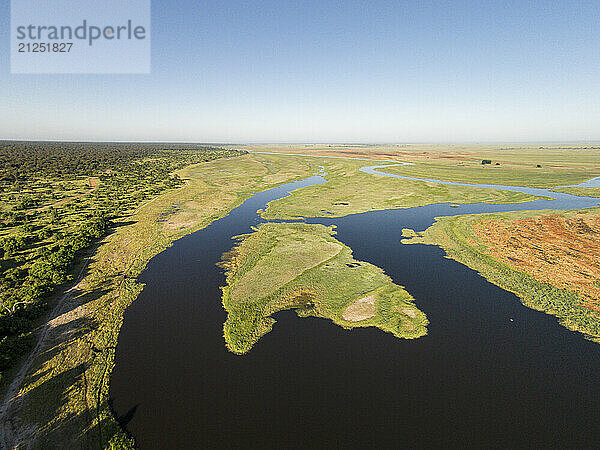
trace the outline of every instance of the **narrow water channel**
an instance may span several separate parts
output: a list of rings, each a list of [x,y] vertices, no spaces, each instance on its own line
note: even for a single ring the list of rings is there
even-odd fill
[[[326,181],[316,176],[255,195],[227,216],[204,229],[183,238],[151,260],[140,279],[147,286],[125,313],[111,381],[111,396],[115,412],[141,448],[260,447],[264,448],[337,447],[406,447],[457,446],[468,447],[597,446],[600,427],[600,346],[560,326],[554,317],[523,307],[517,297],[491,284],[467,267],[445,258],[442,250],[434,246],[404,245],[399,241],[401,228],[426,229],[437,216],[484,212],[593,206],[599,200],[572,196],[511,205],[472,204],[454,208],[444,204],[399,210],[378,211],[332,219],[307,219],[307,223],[337,224],[337,238],[353,249],[355,258],[381,267],[397,284],[404,285],[430,320],[428,336],[415,340],[402,340],[373,328],[345,330],[324,319],[298,318],[292,311],[277,313],[274,330],[262,338],[246,356],[235,356],[226,350],[221,332],[225,314],[221,304],[219,287],[225,284],[224,274],[215,264],[233,246],[232,236],[244,233],[261,221],[256,211],[293,189]]]

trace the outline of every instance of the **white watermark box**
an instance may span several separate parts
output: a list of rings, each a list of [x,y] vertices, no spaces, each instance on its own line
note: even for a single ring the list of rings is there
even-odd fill
[[[17,74],[52,73],[129,74],[138,74],[151,73],[151,38],[150,34],[151,16],[150,0],[11,0],[11,73]]]

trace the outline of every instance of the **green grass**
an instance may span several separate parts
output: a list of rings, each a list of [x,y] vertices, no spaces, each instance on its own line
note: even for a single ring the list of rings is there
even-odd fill
[[[327,183],[295,190],[290,196],[271,202],[262,216],[267,219],[289,219],[299,217],[338,217],[375,210],[406,208],[444,202],[467,203],[487,202],[498,203],[514,203],[532,200],[536,197],[516,192],[446,185],[366,174],[358,170],[361,166],[373,165],[367,162],[361,161],[340,160],[329,158],[305,158],[325,167]]]
[[[529,164],[501,163],[497,166],[493,160],[492,165],[482,165],[480,161],[460,161],[432,162],[424,161],[414,166],[399,166],[385,168],[386,172],[420,178],[428,178],[467,183],[507,185],[545,188],[563,185],[576,184],[596,176],[600,176],[600,167],[585,167],[581,168],[565,167],[553,167],[543,162],[539,169],[536,164]],[[544,156],[540,155],[539,161],[543,160]]]
[[[586,196],[600,198],[600,187],[564,187],[566,188],[553,189],[553,191],[566,193],[574,195],[588,197]]]
[[[374,326],[401,338],[416,338],[426,334],[427,318],[414,306],[412,297],[401,287],[396,285],[376,266],[353,259],[351,249],[335,239],[333,227],[297,223],[267,223],[256,228],[254,233],[237,237],[242,241],[233,250],[225,255],[223,265],[227,270],[227,284],[223,289],[223,304],[228,314],[224,327],[224,336],[227,347],[234,353],[242,354],[248,352],[261,337],[270,331],[275,321],[271,315],[281,310],[294,309],[302,316],[315,316],[330,319],[336,324],[346,328]],[[373,294],[376,299],[374,315],[363,320],[353,321],[345,320],[343,315],[349,305],[360,299]]]
[[[582,332],[595,342],[600,342],[600,315],[582,306],[582,300],[574,290],[562,289],[548,283],[539,281],[526,273],[516,270],[507,263],[498,260],[489,254],[487,246],[477,239],[474,230],[474,223],[483,220],[493,220],[535,218],[550,214],[559,214],[570,215],[570,211],[533,211],[459,216],[437,218],[434,224],[418,236],[402,240],[406,244],[419,244],[436,245],[442,247],[450,258],[459,262],[478,272],[488,280],[505,290],[512,292],[520,298],[523,304],[533,309],[540,310],[557,317],[562,325],[574,331]],[[600,209],[588,209],[583,211],[590,214],[599,213]]]
[[[315,168],[295,158],[245,155],[230,160],[222,159],[191,166],[176,173],[186,182],[179,188],[159,195],[131,215],[117,222],[116,230],[101,242],[64,313],[55,320],[57,325],[49,335],[45,349],[35,360],[20,389],[23,405],[13,418],[18,430],[33,448],[105,448],[112,442],[118,449],[130,442],[119,427],[108,405],[108,393],[110,374],[114,366],[114,354],[125,309],[135,300],[143,285],[135,280],[150,259],[182,236],[204,227],[226,214],[254,193],[313,174]]]
[[[600,176],[600,143],[512,144],[457,144],[449,145],[427,144],[338,145],[308,144],[272,145],[245,145],[238,148],[256,151],[274,151],[324,155],[349,156],[358,156],[366,158],[414,162],[418,165],[398,167],[388,171],[418,178],[431,178],[470,183],[504,184],[537,187],[551,187],[561,185],[575,184],[596,176]],[[490,165],[482,165],[482,160],[492,160]]]
[[[206,226],[224,215],[254,193],[313,174],[318,164],[326,167],[328,183],[295,191],[292,196],[272,203],[264,215],[275,219],[302,216],[338,216],[377,209],[399,208],[443,201],[461,203],[476,201],[526,201],[530,196],[484,189],[436,186],[431,184],[372,176],[357,171],[369,162],[256,154],[192,165],[176,173],[186,183],[144,179],[145,173],[157,163],[169,168],[168,161],[145,160],[135,163],[138,170],[102,173],[98,190],[32,218],[36,230],[27,229],[23,211],[13,211],[21,189],[35,200],[35,208],[86,192],[88,177],[99,173],[69,174],[49,173],[3,190],[0,196],[2,213],[10,211],[3,219],[2,237],[17,233],[35,233],[39,238],[32,246],[50,246],[52,239],[40,231],[45,227],[54,233],[71,229],[85,217],[82,212],[95,205],[98,209],[112,208],[117,201],[116,229],[92,253],[91,261],[64,314],[58,317],[44,352],[38,355],[20,390],[23,405],[14,418],[18,430],[33,448],[88,448],[121,447],[131,444],[118,425],[108,405],[108,387],[118,335],[126,307],[134,301],[143,286],[135,280],[150,259],[180,237]],[[244,352],[273,325],[271,314],[281,309],[294,308],[301,315],[323,316],[344,327],[375,326],[401,337],[418,337],[426,332],[427,318],[415,308],[409,295],[372,265],[353,260],[351,250],[338,242],[327,228],[291,232],[281,241],[260,238],[261,230],[243,239],[242,247],[256,236],[254,248],[244,254],[245,263],[235,280],[238,297],[228,307],[232,308],[229,339],[234,348]],[[567,165],[577,174],[568,184],[593,176],[588,171],[597,166],[598,152],[573,149],[544,151],[529,148],[501,150],[503,160],[512,163]],[[350,303],[370,293],[377,295],[376,316],[359,322],[347,322],[341,317]],[[405,152],[399,159],[422,161],[421,150],[440,151],[441,147],[411,146],[360,146],[365,151]],[[496,159],[499,148],[449,146],[448,152],[463,152],[475,165],[483,158]],[[27,247],[2,263],[5,274],[10,265],[26,268],[33,262],[36,249]],[[553,299],[550,287],[541,287],[507,272],[501,272],[515,290],[526,284],[533,297],[537,290]],[[468,226],[452,238],[459,242],[468,241]],[[261,286],[260,282],[263,275],[273,275],[272,286]],[[293,264],[285,263],[286,255],[283,248],[299,259]],[[480,254],[474,248],[469,256],[475,265]],[[88,169],[87,161],[82,156],[76,166]],[[272,237],[277,237],[286,224],[280,224]],[[268,266],[282,264],[274,272]],[[312,146],[327,151],[330,146]]]

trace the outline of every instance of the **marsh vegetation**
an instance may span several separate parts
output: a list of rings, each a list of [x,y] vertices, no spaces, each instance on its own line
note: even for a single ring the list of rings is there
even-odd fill
[[[523,202],[534,198],[520,193],[395,179],[365,174],[358,168],[373,164],[367,161],[232,152],[222,148],[152,145],[144,149],[114,148],[110,145],[91,148],[89,155],[71,144],[57,147],[55,161],[50,150],[37,152],[31,143],[14,151],[2,153],[4,168],[0,201],[2,205],[2,281],[13,297],[5,302],[4,317],[24,318],[14,335],[25,342],[53,294],[59,294],[89,254],[89,264],[62,310],[52,320],[47,340],[36,355],[19,390],[20,405],[12,423],[17,437],[58,447],[68,441],[74,446],[92,447],[131,444],[118,426],[108,404],[108,382],[114,363],[114,353],[125,310],[144,288],[136,279],[148,261],[177,239],[217,221],[255,193],[323,171],[328,182],[294,191],[290,196],[271,202],[261,217],[284,220],[300,217],[337,218],[374,210],[400,209],[440,202],[451,202],[455,205],[478,202]],[[331,226],[299,223],[268,223],[244,235],[225,260],[228,276],[222,299],[228,318],[223,329],[227,346],[236,353],[245,353],[272,327],[278,310],[294,309],[299,315],[325,318],[344,328],[375,327],[402,338],[420,337],[427,332],[427,317],[416,307],[410,294],[374,265],[354,258],[350,248],[337,239]],[[464,181],[528,184],[539,185],[572,184],[596,175],[597,149],[579,149],[570,160],[569,150],[432,147],[392,146],[314,146],[280,147],[281,151],[406,160],[419,163],[394,169],[404,174]],[[444,218],[420,239],[443,246],[451,256],[484,274],[496,271],[488,280],[523,296],[525,304],[555,314],[570,327],[597,337],[598,318],[590,308],[573,309],[582,300],[578,292],[539,278],[514,264],[519,256],[490,253],[491,242],[484,242],[485,233],[478,237],[471,218]],[[60,268],[56,275],[38,277],[51,283],[38,302],[19,305],[17,289],[25,285],[28,277],[51,272]],[[523,218],[529,213],[517,212],[506,215],[490,215],[486,230],[498,230],[493,221],[498,217]],[[396,239],[417,235],[399,223]],[[561,188],[578,193],[596,192],[597,188]],[[30,161],[20,166],[15,158],[29,154]],[[594,278],[593,256],[585,274]],[[481,166],[482,158],[503,163]],[[599,282],[592,280],[589,293]]]
[[[39,316],[45,311],[49,298],[58,288],[73,279],[76,263],[90,246],[106,235],[117,221],[121,221],[143,203],[162,192],[180,187],[185,182],[173,172],[191,164],[240,154],[240,152],[212,147],[190,145],[175,149],[158,144],[129,144],[21,142],[1,142],[0,147],[0,373],[6,370],[31,345],[31,333]]]
[[[476,203],[480,202],[501,203],[515,203],[533,200],[537,197],[521,193],[475,187],[467,187],[438,184],[422,181],[397,179],[363,173],[359,169],[370,164],[365,161],[340,160],[328,158],[317,158],[317,163],[323,166],[326,173],[327,182],[321,185],[312,186],[293,192],[291,196],[271,202],[262,215],[267,220],[277,219],[286,220],[301,217],[338,217],[375,210],[400,209],[445,202]],[[390,167],[390,172],[397,167]]]
[[[236,353],[246,353],[262,336],[270,331],[275,321],[272,316],[276,312],[287,309],[295,309],[300,316],[313,316],[326,318],[345,328],[373,326],[402,338],[416,338],[426,334],[427,320],[425,314],[416,308],[410,295],[402,287],[397,285],[376,266],[353,259],[351,249],[334,238],[334,228],[316,224],[290,223],[266,223],[257,227],[253,233],[237,237],[242,241],[232,251],[225,255],[222,265],[227,269],[227,284],[223,289],[223,305],[228,314],[224,327],[225,340],[229,349]]]
[[[598,246],[600,231],[598,209],[593,209],[558,212],[514,212],[484,215],[471,215],[439,218],[436,223],[420,235],[403,241],[408,244],[420,243],[440,246],[452,258],[479,272],[491,282],[518,295],[526,306],[557,316],[563,325],[573,330],[582,332],[595,341],[600,342],[600,291],[597,284],[600,277],[600,250]]]

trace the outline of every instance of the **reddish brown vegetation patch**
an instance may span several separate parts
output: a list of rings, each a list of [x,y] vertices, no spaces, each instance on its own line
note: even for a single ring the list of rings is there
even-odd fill
[[[559,288],[572,290],[578,292],[586,307],[595,311],[600,311],[600,215],[577,214],[571,217],[552,215],[537,218],[514,220],[486,220],[478,222],[475,227],[477,236],[488,246],[491,255],[517,269],[526,273],[540,281],[549,283]]]
[[[312,155],[370,159],[383,160],[388,159],[392,161],[400,160],[427,159],[438,159],[467,160],[480,161],[480,157],[467,154],[468,153],[453,151],[407,151],[387,149],[377,150],[378,149],[368,150],[364,150],[360,148],[342,149],[333,147],[333,148],[290,148],[281,149],[280,152],[287,153],[310,154]]]

